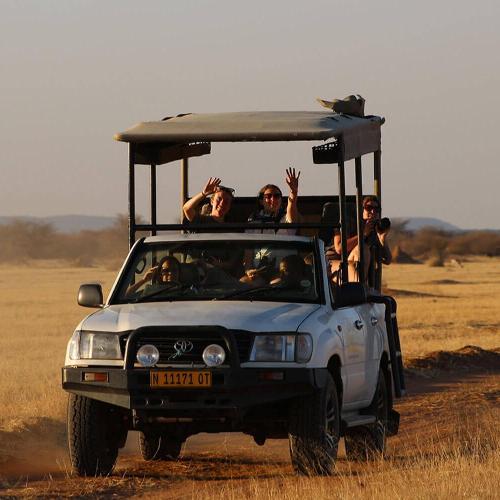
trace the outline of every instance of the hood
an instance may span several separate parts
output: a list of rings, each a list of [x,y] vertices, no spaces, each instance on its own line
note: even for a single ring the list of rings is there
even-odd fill
[[[318,304],[304,304],[249,301],[179,301],[177,302],[164,302],[112,305],[98,311],[86,318],[80,325],[80,329],[113,332],[121,332],[135,329],[146,326],[211,326],[216,325],[231,329],[239,329],[251,331],[296,331],[299,326],[309,315],[320,307]]]

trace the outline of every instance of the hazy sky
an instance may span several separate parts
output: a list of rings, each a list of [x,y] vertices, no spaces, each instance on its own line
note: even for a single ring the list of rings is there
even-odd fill
[[[250,110],[319,110],[315,97],[338,98],[357,92],[367,98],[366,112],[383,115],[388,119],[382,130],[384,211],[389,215],[438,217],[464,228],[481,227],[500,229],[498,192],[500,187],[498,120],[500,109],[500,1],[465,2],[461,0],[379,1],[198,1],[152,1],[0,0],[0,83],[0,166],[1,172],[0,215],[42,215],[69,214],[110,215],[127,212],[127,146],[112,139],[113,134],[141,122],[179,113]],[[213,145],[212,156],[191,161],[191,192],[199,192],[206,176],[217,175],[243,195],[253,195],[264,182],[283,183],[283,171],[290,163],[302,170],[301,194],[326,194],[336,190],[336,167],[313,165],[309,142],[291,144]],[[160,221],[169,221],[179,213],[179,168],[177,163],[160,167]],[[365,179],[372,179],[371,160],[366,163]]]

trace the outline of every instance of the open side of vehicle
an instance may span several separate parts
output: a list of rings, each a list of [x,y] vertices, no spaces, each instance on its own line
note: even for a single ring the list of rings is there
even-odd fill
[[[63,373],[63,388],[70,393],[68,408],[68,434],[73,469],[82,476],[110,474],[129,430],[139,430],[141,451],[145,460],[168,460],[177,458],[187,437],[200,432],[238,431],[248,433],[261,445],[268,438],[288,438],[293,466],[301,474],[330,474],[334,466],[339,439],[344,436],[348,457],[359,461],[384,453],[386,437],[398,433],[399,415],[393,410],[393,399],[403,396],[405,389],[394,299],[381,293],[381,255],[373,254],[369,276],[364,276],[362,210],[362,155],[373,154],[375,194],[381,199],[381,164],[380,129],[384,120],[376,116],[363,117],[331,112],[261,112],[257,113],[191,114],[140,124],[115,138],[129,143],[129,230],[130,252],[105,304],[100,286],[88,283],[80,288],[78,300],[81,305],[100,308],[81,322],[69,343]],[[252,198],[234,199],[234,221],[224,225],[224,233],[208,233],[214,226],[186,224],[161,224],[157,223],[156,166],[181,159],[182,203],[188,199],[188,158],[210,153],[210,142],[283,141],[330,141],[313,148],[313,163],[338,163],[339,196],[299,196],[299,206],[305,222],[294,224],[246,224]],[[247,254],[256,255],[265,251],[274,256],[267,272],[277,273],[280,256],[285,255],[300,263],[300,276],[292,285],[249,288],[240,284],[236,270],[214,266],[214,261]],[[135,170],[139,164],[150,166],[151,223],[135,223]],[[324,244],[330,242],[334,228],[340,228],[342,252],[339,284],[332,285],[327,269]],[[179,263],[175,282],[165,286],[143,283],[137,276],[171,258]],[[360,248],[359,282],[349,282],[347,268],[347,224],[355,222]],[[355,160],[355,196],[345,196],[345,164],[349,160]],[[297,228],[302,236],[242,233],[237,231]],[[135,241],[136,231],[149,231],[152,236]],[[203,230],[204,234],[189,234],[194,230]]]

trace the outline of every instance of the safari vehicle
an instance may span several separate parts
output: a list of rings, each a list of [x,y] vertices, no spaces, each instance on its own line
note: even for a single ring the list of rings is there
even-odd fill
[[[362,276],[364,267],[360,264],[360,282],[348,282],[346,232],[349,217],[357,223],[358,236],[362,235],[362,155],[373,155],[375,194],[381,196],[381,127],[383,119],[377,116],[355,116],[331,111],[267,112],[182,115],[156,122],[142,123],[115,137],[129,144],[129,238],[131,249],[106,301],[98,284],[83,284],[78,292],[78,304],[99,309],[82,320],[69,341],[62,377],[63,388],[69,392],[68,435],[72,466],[79,475],[104,475],[111,472],[129,430],[140,431],[140,449],[145,460],[170,460],[178,458],[184,440],[200,432],[247,432],[260,446],[269,438],[288,438],[292,463],[298,473],[310,475],[332,473],[340,437],[344,437],[348,458],[367,459],[384,453],[386,437],[398,433],[399,415],[393,408],[393,400],[405,393],[394,299],[381,294],[381,262],[374,254],[369,276]],[[312,148],[314,164],[338,164],[339,195],[298,197],[303,222],[295,224],[246,224],[254,199],[234,198],[232,211],[233,221],[217,228],[200,224],[159,224],[156,215],[156,167],[181,160],[182,203],[188,198],[188,158],[210,154],[212,141],[326,141]],[[253,256],[266,251],[268,276],[276,275],[286,256],[295,276],[291,281],[252,287],[240,282],[237,271],[217,265],[231,259],[236,267],[245,254]],[[137,168],[150,168],[151,221],[145,225],[135,222],[135,175]],[[339,283],[331,284],[324,246],[331,241],[333,228],[340,228],[343,249]],[[149,270],[173,257],[178,266],[168,287],[142,279]],[[355,195],[345,195],[345,162],[355,160]],[[298,235],[275,234],[283,229],[297,229]],[[150,232],[150,236],[136,239],[137,231]]]

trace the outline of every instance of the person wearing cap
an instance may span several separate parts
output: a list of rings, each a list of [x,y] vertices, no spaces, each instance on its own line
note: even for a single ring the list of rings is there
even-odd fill
[[[375,195],[364,196],[363,203],[363,226],[365,273],[365,277],[367,277],[371,259],[371,255],[376,249],[380,249],[382,263],[389,265],[392,260],[392,255],[386,239],[390,229],[390,222],[388,218],[380,219],[380,204],[378,199]],[[349,277],[349,281],[359,281],[357,267],[360,260],[357,231],[353,230],[347,237],[348,271]],[[332,277],[335,282],[338,278],[338,273],[340,266],[341,253],[342,251],[340,230],[336,229],[334,232],[333,243],[332,247],[327,250],[327,257],[330,261]]]
[[[214,226],[213,229],[195,229],[194,232],[222,232],[226,217],[231,208],[235,190],[221,185],[221,179],[216,177],[210,177],[204,187],[202,191],[194,196],[184,204],[183,209],[184,214],[187,220],[194,224],[208,224]],[[200,265],[207,267],[204,272],[209,273],[212,280],[217,274],[219,282],[222,278],[220,277],[228,273],[235,276],[240,276],[243,269],[243,254],[226,245],[222,248],[216,249],[206,249],[204,252],[204,258],[199,261]],[[203,204],[208,196],[210,199],[210,209],[209,214],[205,212]]]
[[[183,212],[187,220],[192,223],[211,224],[223,223],[231,207],[234,195],[234,190],[230,188],[221,185],[221,179],[216,177],[210,177],[202,191],[191,198],[183,205]],[[211,209],[209,214],[201,214],[199,210],[206,198],[210,196]]]

